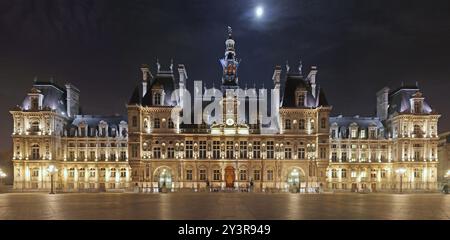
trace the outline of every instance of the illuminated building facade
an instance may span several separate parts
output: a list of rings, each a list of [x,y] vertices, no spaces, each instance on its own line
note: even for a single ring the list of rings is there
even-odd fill
[[[194,85],[194,98],[186,98],[188,82],[186,67],[180,64],[175,70],[172,63],[165,71],[158,62],[156,72],[152,74],[148,65],[141,66],[142,79],[134,91],[127,106],[127,118],[118,117],[79,115],[79,92],[72,84],[60,89],[56,84],[36,82],[22,105],[11,111],[14,121],[14,189],[49,189],[49,178],[46,168],[54,163],[59,170],[56,180],[60,191],[103,191],[124,190],[144,192],[193,190],[197,191],[226,189],[313,192],[324,190],[347,191],[397,191],[401,180],[403,190],[435,190],[437,186],[437,124],[439,115],[434,112],[417,87],[405,87],[392,91],[386,88],[377,93],[377,117],[330,117],[331,108],[322,89],[316,82],[317,68],[313,66],[305,76],[301,62],[295,71],[287,65],[284,74],[280,66],[275,67],[270,105],[259,100],[267,93],[250,94],[251,89],[239,89],[238,69],[240,61],[236,56],[235,43],[230,28],[224,56],[220,61],[224,71],[220,89],[212,89],[213,98],[205,99],[208,90]],[[271,107],[271,124],[266,127],[264,105]],[[215,102],[221,107],[213,111],[208,107]],[[241,100],[238,90],[246,96]]]

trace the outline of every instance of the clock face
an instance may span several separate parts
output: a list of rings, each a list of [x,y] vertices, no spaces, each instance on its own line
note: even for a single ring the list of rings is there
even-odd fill
[[[234,120],[230,118],[231,119],[227,119],[226,122],[226,124],[229,125],[229,126],[234,124]]]

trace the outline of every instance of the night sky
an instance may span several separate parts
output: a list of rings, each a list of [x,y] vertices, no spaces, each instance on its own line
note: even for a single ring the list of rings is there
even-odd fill
[[[395,89],[403,83],[413,86],[417,80],[428,102],[441,114],[440,131],[450,130],[450,90],[450,1],[395,1],[331,0],[327,1],[311,0],[254,0],[155,1],[133,0],[122,1],[100,0],[0,0],[0,11],[0,150],[11,150],[12,119],[8,111],[22,101],[36,76],[41,80],[47,80],[53,77],[59,83],[71,82],[80,88],[83,111],[88,114],[125,114],[125,105],[141,76],[139,68],[142,63],[149,63],[155,73],[155,59],[159,58],[163,69],[168,67],[171,58],[186,65],[189,81],[200,80],[220,85],[221,67],[218,61],[223,55],[227,26],[232,26],[237,48],[237,56],[242,59],[239,71],[240,86],[244,84],[270,87],[274,65],[284,65],[288,59],[292,70],[296,69],[298,61],[302,59],[306,70],[312,65],[318,65],[318,82],[325,91],[329,102],[334,106],[333,114],[372,116],[375,111],[375,93],[385,85]],[[253,11],[258,4],[265,8],[265,14],[257,20]]]

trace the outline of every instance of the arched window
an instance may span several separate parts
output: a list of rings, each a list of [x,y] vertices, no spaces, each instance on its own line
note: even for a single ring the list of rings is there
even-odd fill
[[[121,168],[120,173],[120,177],[125,178],[127,176],[127,172],[126,168]]]
[[[110,177],[116,177],[116,168],[112,168],[110,172]]]
[[[85,168],[80,168],[79,171],[78,175],[80,179],[81,178],[84,178],[85,176]]]
[[[40,158],[40,149],[39,145],[35,144],[33,146],[32,144],[31,151],[31,160],[39,160]]]

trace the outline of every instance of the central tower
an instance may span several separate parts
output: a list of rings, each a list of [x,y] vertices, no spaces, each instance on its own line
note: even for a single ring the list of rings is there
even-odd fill
[[[225,43],[226,45],[225,54],[224,58],[220,59],[220,62],[223,68],[222,85],[222,91],[224,92],[228,89],[238,89],[238,82],[237,71],[239,64],[240,60],[236,59],[235,45],[235,41],[233,40],[231,27],[228,26],[228,38]]]

